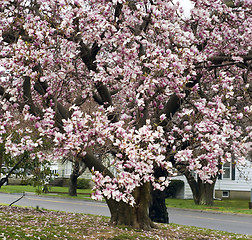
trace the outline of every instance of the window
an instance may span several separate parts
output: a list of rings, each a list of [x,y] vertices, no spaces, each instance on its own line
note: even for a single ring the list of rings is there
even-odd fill
[[[222,197],[228,198],[229,196],[229,191],[222,191]]]
[[[225,162],[227,163],[223,164],[223,168],[224,172],[222,176],[223,179],[231,179],[231,163],[229,162]]]
[[[58,172],[58,170],[54,169],[52,170],[51,171],[52,174],[57,174]]]
[[[222,168],[224,172],[223,174],[220,174],[218,178],[220,179],[231,180],[235,180],[235,176],[236,172],[235,170],[236,166],[235,162],[226,162],[226,163],[222,165]]]

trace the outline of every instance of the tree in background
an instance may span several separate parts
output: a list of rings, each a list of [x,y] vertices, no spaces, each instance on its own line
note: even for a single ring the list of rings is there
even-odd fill
[[[74,157],[85,164],[93,174],[96,191],[94,195],[95,199],[105,198],[110,210],[112,224],[123,224],[146,229],[154,226],[148,215],[148,209],[151,202],[151,185],[154,190],[162,190],[169,185],[170,178],[176,169],[184,174],[193,182],[192,174],[196,173],[203,186],[211,186],[218,174],[222,172],[221,165],[232,160],[232,154],[238,163],[243,163],[246,152],[245,142],[251,141],[251,41],[251,7],[249,0],[237,1],[230,7],[221,1],[201,1],[195,0],[190,19],[182,17],[182,7],[172,1],[135,1],[131,0],[95,1],[69,0],[56,1],[46,0],[32,0],[30,1],[0,1],[1,27],[0,62],[3,67],[0,87],[2,115],[20,116],[30,121],[38,135],[37,146],[33,146],[34,154],[41,160],[53,157],[57,159]],[[110,164],[114,172],[95,157],[97,151],[114,154]],[[51,149],[50,156],[43,156],[35,150],[49,142]],[[14,155],[17,147],[13,141],[4,149]],[[26,143],[23,139],[32,135],[26,131],[26,135],[19,141]],[[21,145],[24,149],[28,143]]]
[[[11,111],[3,111],[6,105],[2,105],[1,118],[0,122],[1,124],[1,131],[0,154],[0,189],[3,184],[8,184],[9,178],[14,176],[20,179],[22,183],[27,184],[32,184],[39,188],[45,184],[51,176],[50,165],[50,161],[45,160],[43,161],[39,161],[39,156],[43,155],[43,152],[48,149],[47,144],[44,140],[43,148],[40,148],[42,139],[38,137],[38,131],[31,130],[33,125],[30,121],[24,118],[23,119],[15,113],[14,107]],[[8,109],[12,108],[14,106],[10,105]],[[38,153],[34,154],[34,149]]]
[[[84,163],[77,160],[74,160],[72,166],[72,170],[69,181],[69,187],[68,194],[71,196],[77,196],[77,181],[79,177],[83,174],[87,167],[83,164]]]

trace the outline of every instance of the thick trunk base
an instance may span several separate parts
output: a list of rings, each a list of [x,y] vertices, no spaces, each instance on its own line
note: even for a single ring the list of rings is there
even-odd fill
[[[187,179],[188,183],[189,184],[193,194],[193,198],[196,205],[207,205],[212,206],[214,203],[214,189],[216,181],[217,176],[211,178],[212,182],[212,184],[204,182],[198,176],[196,181],[195,177],[188,171],[187,171],[184,173]]]
[[[110,222],[113,225],[124,225],[146,230],[150,230],[152,228],[156,227],[149,217],[148,212],[148,210],[150,202],[150,185],[149,183],[145,183],[144,185],[140,187],[135,190],[133,195],[134,195],[136,202],[136,203],[132,208],[130,205],[123,202],[117,202],[113,200],[107,200],[107,203],[109,207],[111,213],[111,217]]]
[[[167,209],[165,202],[165,194],[163,191],[155,190],[156,191],[152,191],[152,203],[149,209],[149,216],[152,221],[162,223],[169,223],[169,219]]]
[[[198,182],[198,190],[199,188],[198,194],[194,197],[194,201],[196,205],[207,205],[212,206],[214,203],[213,197],[214,191],[214,184],[213,184]]]
[[[155,225],[151,220],[148,215],[146,211],[142,211],[139,207],[135,206],[136,207],[132,207],[125,203],[120,202],[117,207],[117,211],[113,213],[110,220],[110,224],[113,225],[121,225],[130,226],[133,228],[148,230],[152,229],[150,228],[155,228]]]
[[[214,200],[213,195],[214,197],[214,191],[215,181],[211,184],[202,182],[199,178],[198,181],[196,183],[196,187],[193,188],[191,187],[193,194],[193,198],[196,205],[207,205],[211,206],[214,204]]]

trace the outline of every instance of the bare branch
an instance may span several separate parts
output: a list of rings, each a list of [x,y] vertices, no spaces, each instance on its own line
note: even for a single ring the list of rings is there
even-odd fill
[[[224,62],[233,62],[235,61],[231,58],[234,56],[214,56],[207,59],[207,60],[213,63],[214,64],[220,64]],[[243,55],[238,57],[240,57],[244,60],[242,61],[247,61],[252,60],[252,55],[250,54],[248,55]]]
[[[82,96],[80,96],[76,97],[76,99],[74,101],[74,105],[79,106],[80,106],[85,103],[88,97],[83,98]]]
[[[24,103],[25,104],[29,105],[30,109],[29,108],[30,113],[33,113],[31,114],[42,116],[42,110],[40,109],[36,106],[35,105],[32,99],[31,92],[31,88],[30,77],[26,77],[28,76],[24,77],[23,89],[23,93]]]
[[[5,87],[4,89],[1,85],[0,88],[0,95],[2,95],[2,99],[3,98],[9,101],[11,97],[11,94],[7,93],[5,89]]]
[[[88,151],[84,157],[80,157],[81,161],[89,168],[90,172],[97,171],[98,171],[104,175],[102,176],[108,176],[112,178],[114,178],[114,175],[103,165],[101,161],[96,158],[95,157],[94,155],[89,152]]]
[[[96,56],[100,49],[100,47],[98,47],[98,45],[96,41],[93,43],[92,48],[90,48],[82,41],[80,41],[80,56],[83,61],[89,70],[95,71],[97,70],[97,66],[96,63],[94,63]]]
[[[15,170],[16,170],[20,163],[26,159],[27,158],[26,153],[25,156],[24,154],[9,172],[8,172],[7,176],[1,179],[0,182],[0,189],[2,185],[3,186],[5,182],[7,182],[8,179],[14,171]]]
[[[99,105],[103,105],[104,103],[100,97],[96,94],[94,92],[93,97],[93,98]]]

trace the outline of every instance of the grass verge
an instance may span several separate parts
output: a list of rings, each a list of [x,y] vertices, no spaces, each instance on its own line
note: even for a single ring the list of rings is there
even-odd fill
[[[249,204],[249,200],[231,200],[227,199],[223,200],[215,200],[213,206],[195,205],[193,200],[187,199],[166,199],[166,204],[167,206],[173,208],[194,209],[209,211],[229,212],[230,213],[248,214],[252,214],[252,209],[248,209]]]
[[[91,189],[77,189],[77,195],[79,192],[79,195],[75,197],[72,197],[67,194],[68,190],[68,187],[55,187],[53,186],[49,188],[49,193],[40,193],[40,195],[46,196],[51,196],[64,197],[80,199],[91,199],[89,194],[93,193]],[[0,192],[7,193],[15,193],[32,192],[36,194],[37,194],[37,188],[29,185],[7,185],[1,187]],[[82,195],[83,193],[88,195]]]
[[[223,239],[227,240],[232,239],[252,239],[252,236],[247,235],[233,234],[220,231],[216,231],[200,228],[183,226],[175,224],[171,224],[167,225],[163,224],[157,224],[158,228],[150,231],[146,231],[119,226],[109,226],[109,219],[105,217],[94,216],[82,214],[64,213],[62,212],[48,211],[41,209],[36,209],[16,207],[2,206],[0,204],[0,239],[42,239],[70,239],[74,240],[81,239],[101,239],[106,240],[145,239],[154,240],[159,239],[184,239],[188,240],[192,239],[211,240]]]

